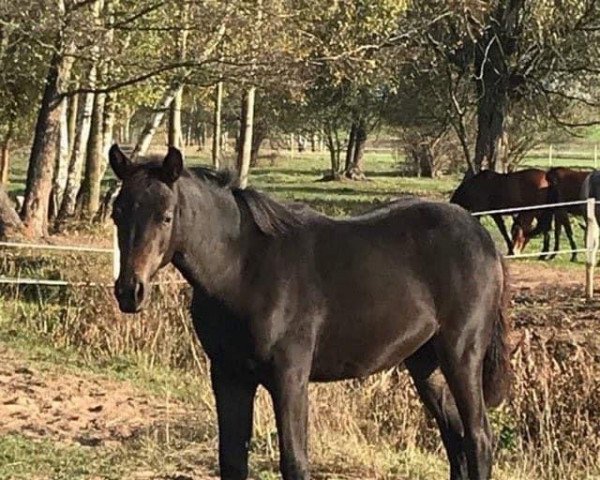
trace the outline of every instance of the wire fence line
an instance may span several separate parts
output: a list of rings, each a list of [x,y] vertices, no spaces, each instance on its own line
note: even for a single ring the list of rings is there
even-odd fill
[[[600,243],[598,223],[595,217],[595,208],[600,202],[592,198],[584,200],[565,202],[474,212],[470,215],[477,217],[498,214],[502,215],[518,213],[526,211],[581,205],[586,205],[585,213],[586,219],[586,248],[552,251],[545,254],[560,255],[582,253],[586,252],[586,291],[589,298],[593,296],[593,276],[597,252]],[[0,247],[20,249],[40,250],[89,253],[111,255],[113,266],[113,279],[117,279],[119,275],[120,263],[120,254],[118,246],[116,226],[113,230],[113,248],[75,245],[32,244],[0,241]],[[56,279],[42,279],[22,277],[10,277],[0,276],[0,284],[55,286],[86,287],[95,287],[112,288],[114,283],[75,281]],[[541,252],[505,255],[506,259],[530,258],[540,256]],[[152,285],[165,285],[186,284],[186,281],[169,281],[165,282],[152,282]]]
[[[524,211],[539,210],[553,208],[558,208],[570,206],[581,205],[585,205],[589,203],[588,200],[576,200],[578,201],[561,202],[549,204],[531,205],[531,206],[508,208],[501,209],[482,211],[472,212],[471,215],[474,216],[482,216],[498,214],[505,214],[520,213]],[[600,201],[595,201],[596,204],[600,204]]]
[[[24,249],[30,249],[63,251],[80,252],[93,253],[112,254],[114,249],[108,248],[94,247],[74,245],[63,245],[43,244],[21,243],[8,242],[0,241],[0,247]]]

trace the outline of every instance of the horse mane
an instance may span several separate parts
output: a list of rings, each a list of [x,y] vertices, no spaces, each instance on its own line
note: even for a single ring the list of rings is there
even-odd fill
[[[238,203],[241,203],[247,207],[257,228],[265,235],[272,236],[284,235],[308,223],[311,218],[317,218],[321,216],[305,205],[299,203],[287,204],[280,203],[263,193],[251,188],[243,189],[236,187],[237,174],[228,170],[219,170],[206,166],[196,166],[187,169],[188,174],[192,174],[200,180],[224,189],[229,189]]]
[[[206,166],[194,166],[186,169],[200,179],[214,184],[220,187],[232,187],[234,184],[237,177],[233,172],[227,169],[219,170]]]
[[[251,188],[245,189],[233,188],[232,192],[236,200],[243,203],[249,210],[256,225],[263,234],[270,236],[274,236],[285,235],[307,224],[311,218],[317,218],[318,215],[307,207],[296,204],[288,206],[280,203],[272,199],[263,193]]]

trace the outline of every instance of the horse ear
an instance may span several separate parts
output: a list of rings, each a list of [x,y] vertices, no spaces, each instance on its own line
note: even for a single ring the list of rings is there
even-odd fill
[[[181,151],[174,147],[169,147],[168,152],[163,162],[161,171],[163,180],[168,183],[172,183],[176,181],[182,173],[183,167],[183,159]]]
[[[112,169],[117,177],[121,180],[123,180],[128,177],[132,169],[133,164],[129,158],[122,152],[117,144],[114,144],[109,151],[109,162]]]

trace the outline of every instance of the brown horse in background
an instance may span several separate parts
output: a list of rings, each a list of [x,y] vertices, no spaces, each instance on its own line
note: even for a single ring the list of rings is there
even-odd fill
[[[503,174],[489,170],[485,170],[475,175],[465,177],[450,199],[450,203],[455,203],[473,213],[491,210],[525,207],[547,203],[549,194],[549,187],[545,171],[537,169],[528,169],[520,171]],[[531,234],[540,232],[544,233],[544,252],[548,252],[550,226],[552,215],[543,215],[543,211],[534,210],[518,214],[532,217],[529,226],[536,217],[538,224],[535,231],[531,230]],[[507,245],[509,255],[514,254],[513,241],[507,231],[502,214],[493,214],[492,217],[499,229]]]
[[[582,187],[584,182],[590,171],[576,170],[564,167],[556,167],[549,170],[545,175],[549,186],[547,203],[567,202],[580,200]],[[547,211],[554,216],[555,224],[555,232],[554,253],[547,258],[551,259],[555,257],[560,248],[560,236],[562,227],[564,227],[571,249],[576,251],[577,247],[574,238],[568,214],[580,216],[584,212],[580,205],[573,205]],[[512,231],[513,241],[513,250],[518,251],[523,249],[530,239],[540,233],[540,228],[533,228],[534,212],[522,212],[515,221]],[[542,227],[547,229],[550,225],[550,221],[546,221]],[[577,254],[572,252],[571,261],[576,261]]]

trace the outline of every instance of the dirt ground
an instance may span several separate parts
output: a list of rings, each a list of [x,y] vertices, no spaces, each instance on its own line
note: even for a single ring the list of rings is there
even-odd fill
[[[75,442],[88,446],[104,445],[131,439],[140,432],[149,429],[155,424],[163,424],[182,413],[182,407],[176,402],[166,403],[134,388],[127,383],[100,377],[75,375],[63,372],[41,371],[22,360],[12,351],[0,344],[0,435],[14,433],[34,438],[48,438],[69,443]]]

